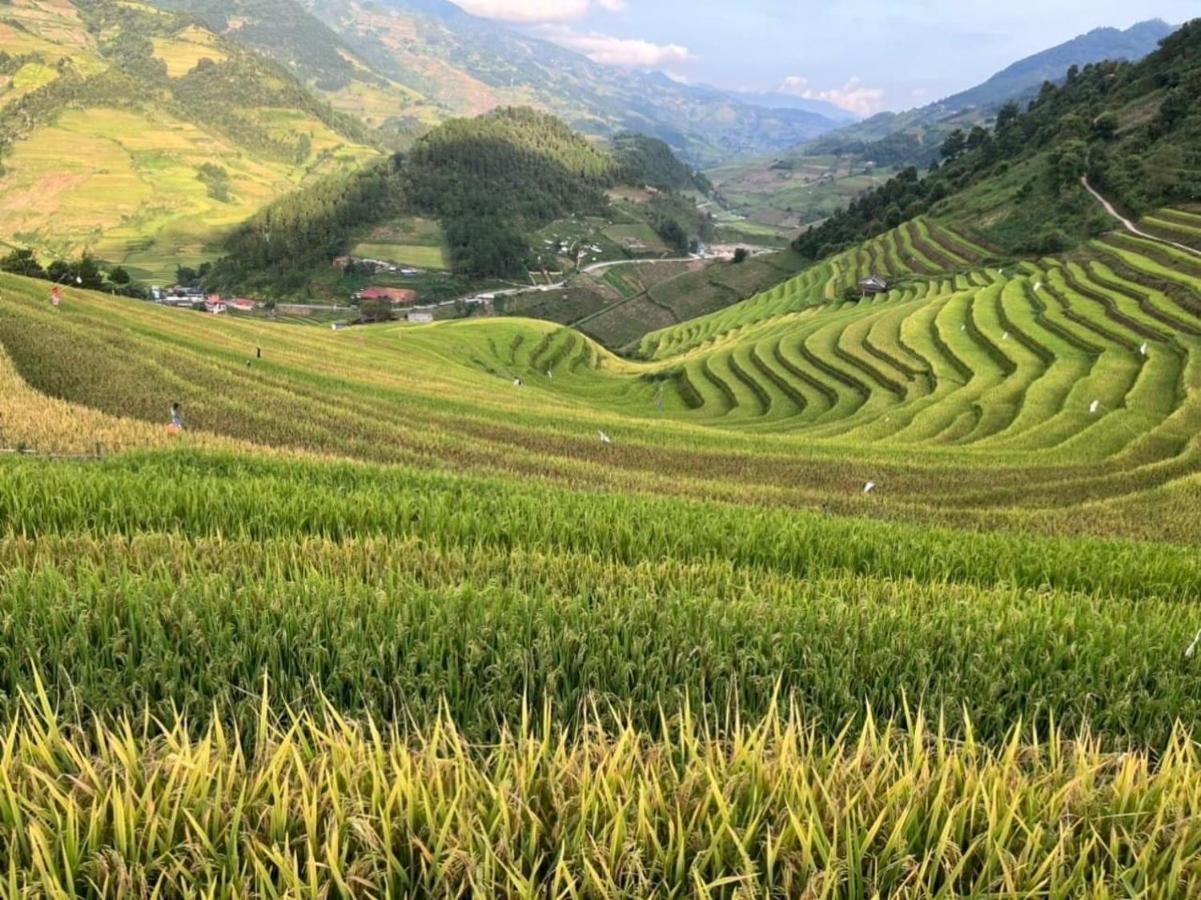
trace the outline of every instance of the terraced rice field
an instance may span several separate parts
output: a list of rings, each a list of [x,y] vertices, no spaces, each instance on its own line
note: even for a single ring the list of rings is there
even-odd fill
[[[619,358],[577,332],[542,322],[502,319],[330,331],[210,317],[70,291],[56,313],[42,284],[0,275],[0,444],[38,452],[0,456],[0,892],[7,895],[649,897],[1191,896],[1201,892],[1201,695],[1198,691],[1201,327],[1201,265],[1169,244],[1113,233],[1067,257],[998,265],[970,237],[920,219],[737,306],[648,336],[638,360]],[[848,303],[844,289],[871,272],[891,278],[888,294]],[[182,402],[187,431],[175,437],[162,428],[171,402]]]

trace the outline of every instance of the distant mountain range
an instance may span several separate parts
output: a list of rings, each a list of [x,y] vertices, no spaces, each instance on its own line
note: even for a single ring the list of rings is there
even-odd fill
[[[858,122],[862,117],[828,101],[800,97],[776,91],[755,92],[751,91],[726,91],[727,95],[742,103],[774,109],[795,109],[818,114],[842,125]]]
[[[633,130],[661,139],[691,164],[712,164],[743,155],[774,152],[831,131],[848,120],[833,107],[793,98],[777,105],[703,86],[683,85],[663,75],[601,65],[576,52],[471,15],[450,3],[430,0],[154,0],[161,7],[196,14],[217,31],[252,47],[291,69],[303,82],[326,95],[331,103],[391,132],[401,145],[448,117],[480,114],[498,106],[531,105],[553,113],[581,132],[604,135]]]
[[[1009,100],[1032,98],[1044,82],[1062,82],[1071,66],[1083,66],[1105,60],[1140,60],[1155,50],[1161,41],[1176,29],[1159,18],[1139,23],[1124,31],[1114,28],[1099,28],[1064,43],[1021,60],[999,72],[980,85],[925,106],[901,113],[885,112],[825,136],[816,150],[820,152],[850,142],[879,140],[901,132],[929,128],[946,119],[967,113],[975,113],[975,118],[984,119]]]

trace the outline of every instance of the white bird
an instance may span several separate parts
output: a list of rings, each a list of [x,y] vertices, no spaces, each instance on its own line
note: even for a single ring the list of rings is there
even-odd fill
[[[865,494],[869,494],[875,491],[878,485],[873,481],[868,481],[865,486],[863,493]]]
[[[961,332],[965,332],[966,330],[966,325],[961,325]]]
[[[611,437],[601,430],[598,430],[598,435],[603,444],[611,444],[612,442]]]
[[[1192,659],[1195,655],[1198,645],[1201,644],[1201,631],[1199,631],[1194,639],[1185,652],[1185,659]]]
[[[514,387],[521,387],[522,385],[522,380],[519,378],[515,378],[513,382]]]
[[[1101,404],[1099,400],[1094,400],[1090,405],[1089,410],[1090,414],[1095,415],[1100,409]]]
[[[1009,338],[1009,334],[1006,330],[1003,335],[1002,340],[1006,342]]]
[[[552,370],[548,368],[546,372],[546,377],[553,380],[553,374]]]
[[[1140,348],[1140,354],[1145,357],[1147,356],[1149,347],[1148,343],[1144,342]]]
[[[1042,284],[1041,280],[1034,285],[1034,290],[1037,291],[1041,290]]]

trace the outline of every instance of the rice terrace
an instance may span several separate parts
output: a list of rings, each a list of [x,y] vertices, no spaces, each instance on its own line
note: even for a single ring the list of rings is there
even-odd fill
[[[22,35],[22,100],[0,98],[0,148],[22,178],[17,148],[46,145],[54,85],[75,78],[83,100],[64,115],[83,134],[99,91],[106,105],[151,53],[158,79],[214,78],[239,65],[310,115],[356,137],[354,171],[343,147],[303,172],[278,155],[271,164],[295,189],[187,247],[172,296],[120,275],[104,233],[39,243],[10,233],[0,283],[0,897],[761,898],[1201,897],[1201,26],[1185,23],[1137,58],[1101,56],[995,107],[976,132],[940,133],[932,166],[895,165],[896,174],[784,244],[754,251],[796,270],[750,298],[629,340],[605,341],[565,322],[506,313],[501,297],[573,290],[591,246],[530,237],[599,221],[609,233],[655,236],[654,256],[605,260],[621,283],[625,266],[668,261],[672,278],[735,277],[750,255],[706,256],[704,203],[725,202],[676,152],[699,159],[734,139],[692,132],[682,148],[639,138],[586,139],[540,111],[508,108],[411,134],[350,121],[349,97],[372,84],[372,107],[415,92],[362,36],[392,15],[435,16],[330,6],[367,19],[343,34],[320,3],[294,8],[306,30],[254,31],[255,5],[232,27],[203,3],[0,2],[0,34]],[[55,40],[113,66],[104,85],[69,64],[28,85]],[[360,318],[305,328],[278,308],[329,310],[330,290]],[[440,41],[511,32],[460,11],[441,21]],[[320,25],[350,69],[297,53]],[[201,86],[146,100],[182,117]],[[244,132],[217,118],[192,123],[241,141]],[[364,287],[404,301],[368,305]]]

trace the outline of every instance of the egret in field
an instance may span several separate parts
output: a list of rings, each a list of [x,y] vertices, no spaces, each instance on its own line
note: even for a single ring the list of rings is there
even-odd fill
[[[863,493],[866,495],[873,493],[877,489],[877,484],[873,481],[868,481],[865,486]]]
[[[1008,341],[1009,337],[1008,331],[1004,332],[1002,337],[1002,341]]]
[[[546,371],[546,375],[547,379],[552,380],[553,380],[553,373],[552,371],[549,367]]]
[[[1089,410],[1090,414],[1094,415],[1098,413],[1100,409],[1101,405],[1100,400],[1094,400],[1090,405]]]
[[[607,444],[611,444],[612,440],[608,434],[602,430],[598,430],[598,435],[602,443]]]
[[[1185,652],[1185,659],[1191,659],[1195,656],[1198,646],[1201,645],[1201,631],[1198,632],[1194,639]]]
[[[1041,290],[1042,286],[1042,281],[1037,281],[1034,286],[1034,290],[1037,291]]]
[[[522,378],[516,377],[513,382],[513,386],[519,388],[523,386]]]
[[[1144,357],[1148,356],[1148,351],[1149,347],[1148,342],[1143,342],[1140,348],[1140,354]]]

